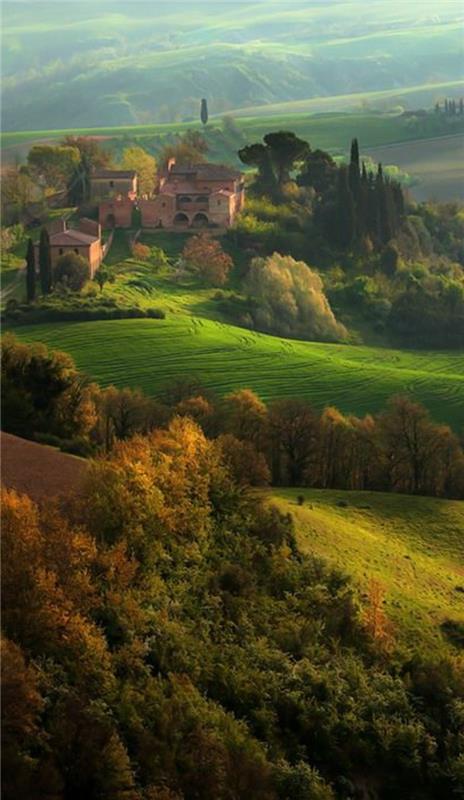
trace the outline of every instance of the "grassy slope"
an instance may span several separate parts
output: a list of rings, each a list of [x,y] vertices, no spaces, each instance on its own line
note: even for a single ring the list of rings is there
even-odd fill
[[[279,507],[294,516],[300,544],[304,550],[322,557],[351,575],[366,590],[372,577],[381,582],[386,594],[386,613],[393,623],[398,637],[405,646],[442,650],[444,640],[439,628],[443,621],[450,619],[464,623],[463,594],[456,590],[456,586],[464,586],[464,504],[459,502],[379,493],[287,489],[273,491],[273,498]],[[305,496],[305,505],[299,508],[295,497],[301,493]],[[342,499],[348,503],[348,507],[338,507],[336,502]]]
[[[99,382],[140,387],[148,394],[154,395],[168,382],[185,375],[197,375],[205,384],[221,393],[240,387],[251,387],[266,400],[284,396],[305,396],[319,407],[329,404],[335,405],[345,412],[363,413],[379,410],[391,394],[409,392],[426,404],[436,419],[460,429],[464,426],[464,355],[458,352],[403,351],[382,347],[301,342],[253,332],[227,323],[220,315],[213,299],[216,290],[201,288],[194,280],[174,281],[169,269],[158,272],[131,259],[125,234],[118,232],[107,259],[117,277],[115,283],[105,286],[104,296],[113,296],[121,305],[160,306],[167,314],[166,320],[122,320],[70,323],[56,323],[16,328],[18,336],[28,340],[43,341],[52,347],[67,350],[76,360],[77,364]],[[184,245],[186,235],[144,234],[143,242],[161,247],[175,259]],[[237,263],[241,253],[232,253]]]
[[[292,341],[256,333],[219,322],[188,315],[188,298],[177,303],[173,297],[172,311],[165,320],[122,320],[74,323],[57,323],[17,328],[18,337],[28,341],[41,341],[52,347],[68,351],[75,359],[79,367],[103,384],[131,385],[139,387],[149,394],[154,394],[166,383],[182,376],[197,375],[209,386],[222,393],[240,387],[251,387],[265,399],[287,396],[306,396],[316,405],[334,404],[346,412],[362,413],[379,409],[390,395],[400,392],[409,392],[426,404],[436,419],[461,428],[464,424],[464,358],[460,353],[413,352],[355,346]],[[201,304],[201,298],[193,293],[192,302]]]
[[[437,121],[432,117],[426,125],[416,126],[406,119],[399,115],[370,112],[356,113],[317,113],[289,108],[272,113],[270,106],[266,114],[264,108],[254,117],[250,110],[250,116],[236,118],[236,123],[250,142],[269,131],[283,128],[295,131],[298,135],[307,139],[316,147],[332,150],[341,150],[346,151],[353,136],[357,136],[364,147],[372,147],[397,142],[426,138],[431,136],[450,133],[447,129],[440,131],[437,127]],[[114,138],[159,137],[184,131],[191,128],[201,129],[201,125],[194,122],[179,123],[68,129],[7,132],[2,134],[1,139],[2,148],[6,151],[19,145],[31,145],[34,141],[58,139],[69,134],[102,136]],[[218,121],[213,118],[205,132],[208,139],[208,129],[213,128]]]
[[[460,93],[464,87],[464,81],[459,80],[436,83],[426,83],[400,88],[336,95],[328,97],[314,97],[301,100],[294,100],[257,106],[250,106],[234,109],[233,113],[239,117],[257,116],[282,115],[317,112],[336,109],[341,112],[351,109],[358,109],[364,105],[377,103],[380,108],[385,101],[393,100],[398,103],[403,103],[412,95],[414,107],[429,106],[433,104],[437,96],[449,94]]]

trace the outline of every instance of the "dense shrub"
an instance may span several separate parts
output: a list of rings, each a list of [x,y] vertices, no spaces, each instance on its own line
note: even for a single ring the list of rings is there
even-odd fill
[[[73,291],[77,292],[81,290],[90,276],[90,270],[88,262],[81,256],[73,252],[68,252],[60,256],[57,261],[53,271],[53,279],[55,284],[63,284]]]
[[[251,313],[257,329],[307,339],[335,341],[345,338],[347,333],[343,325],[337,322],[324,293],[321,277],[303,262],[296,261],[291,257],[275,253],[266,259],[259,258],[253,259],[245,283],[245,288],[256,304]]]
[[[71,439],[61,438],[48,433],[36,433],[34,437],[35,441],[58,448],[64,452],[83,457],[88,457],[94,454],[95,449],[89,440],[82,437],[76,437]]]
[[[163,309],[154,307],[142,308],[138,306],[118,306],[117,302],[111,298],[98,297],[95,302],[91,301],[73,302],[73,298],[62,304],[44,303],[28,307],[21,311],[17,310],[7,316],[6,321],[19,325],[25,325],[53,321],[79,321],[142,318],[165,319],[166,315]]]

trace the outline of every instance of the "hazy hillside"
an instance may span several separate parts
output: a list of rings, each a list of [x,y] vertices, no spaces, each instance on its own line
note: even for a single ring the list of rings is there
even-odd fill
[[[57,2],[4,2],[3,39],[3,125],[6,130],[108,125],[180,120],[197,116],[199,97],[208,97],[211,114],[276,104],[334,97],[334,108],[348,95],[358,94],[355,103],[363,103],[362,93],[386,91],[375,103],[413,105],[430,98],[426,87],[432,84],[431,95],[442,96],[448,92],[439,85],[459,81],[462,76],[461,4],[453,0],[444,0],[436,7],[415,0],[408,4],[378,0],[367,7],[359,3],[322,2],[277,4],[243,2],[230,5],[200,2],[161,3]],[[458,85],[450,92],[460,94]]]

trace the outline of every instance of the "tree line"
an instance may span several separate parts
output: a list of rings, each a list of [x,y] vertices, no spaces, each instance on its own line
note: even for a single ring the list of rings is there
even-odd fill
[[[458,115],[462,116],[464,113],[464,100],[462,97],[457,101],[451,97],[451,99],[445,98],[442,106],[438,100],[435,106],[435,113],[439,114],[443,114],[447,116],[454,116]]]
[[[243,163],[258,168],[254,186],[255,192],[278,201],[292,198],[295,185],[312,191],[315,197],[313,217],[315,224],[328,242],[345,250],[373,247],[380,249],[399,231],[405,212],[405,201],[401,184],[385,175],[380,163],[375,174],[368,170],[365,163],[361,164],[358,140],[352,140],[349,164],[337,164],[330,154],[320,149],[312,150],[309,144],[292,133],[283,131],[268,134],[263,137],[264,144],[260,143],[244,146],[238,154]]]
[[[98,387],[79,372],[68,354],[48,350],[43,344],[23,345],[10,333],[2,340],[2,399],[5,430],[22,436],[54,442],[85,455],[111,451],[117,442],[164,427],[178,416],[192,418],[208,437],[216,441],[237,482],[260,485],[266,484],[330,488],[376,490],[464,498],[464,454],[461,441],[448,426],[437,424],[421,404],[407,396],[394,396],[383,411],[360,418],[331,407],[318,411],[306,400],[295,398],[277,400],[266,405],[250,389],[240,389],[220,399],[195,380],[175,382],[156,399],[147,397],[137,390]]]

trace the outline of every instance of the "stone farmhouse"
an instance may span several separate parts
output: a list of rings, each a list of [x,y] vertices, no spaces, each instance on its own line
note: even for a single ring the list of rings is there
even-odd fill
[[[101,237],[101,225],[91,219],[80,218],[78,229],[68,228],[65,220],[56,220],[47,227],[50,238],[51,261],[53,269],[59,257],[70,251],[75,253],[86,259],[90,268],[90,275],[92,279],[103,258],[103,251]],[[34,244],[36,269],[38,269],[39,257],[39,243]]]
[[[173,158],[161,174],[153,197],[134,197],[132,185],[125,183],[124,190],[113,196],[108,196],[110,179],[106,178],[106,198],[100,195],[99,212],[99,222],[104,227],[131,227],[134,207],[140,211],[141,227],[146,228],[161,228],[169,230],[179,230],[203,228],[225,229],[232,224],[236,215],[244,207],[245,197],[243,174],[227,166],[210,163],[202,163],[184,166],[177,165]],[[115,177],[113,181],[113,191],[117,181]],[[113,175],[121,175],[119,171]]]
[[[92,173],[90,177],[90,193],[92,200],[97,201],[113,197],[120,197],[135,200],[137,196],[138,186],[138,182],[137,173],[133,170],[97,170]]]

